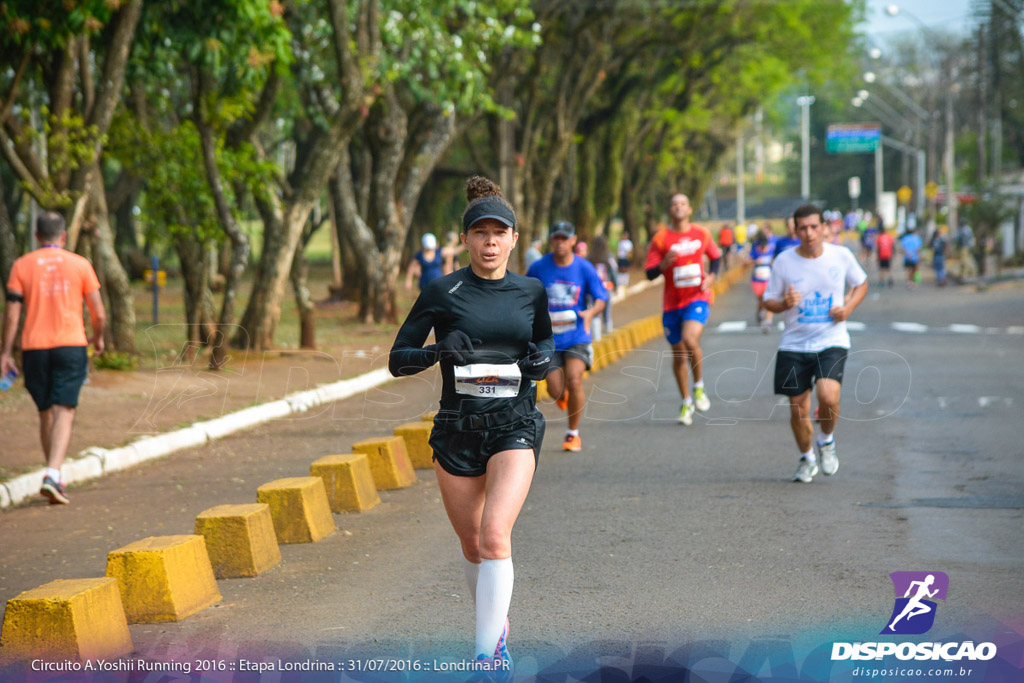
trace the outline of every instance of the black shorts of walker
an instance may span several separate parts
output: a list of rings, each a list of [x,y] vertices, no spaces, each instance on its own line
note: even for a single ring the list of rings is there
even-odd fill
[[[837,347],[831,347],[818,352],[799,352],[780,350],[777,353],[774,380],[774,393],[792,397],[799,396],[813,388],[814,383],[821,379],[833,379],[841,384],[846,360],[848,353],[848,349]]]
[[[80,390],[87,376],[88,362],[87,346],[65,346],[47,349],[23,350],[23,363],[25,386],[32,397],[39,412],[43,412],[55,405],[77,407]]]
[[[565,368],[565,357],[576,358],[584,362],[587,370],[591,369],[593,362],[593,345],[590,343],[580,343],[572,346],[565,350],[553,352],[550,368]]]
[[[534,453],[535,465],[539,462],[539,456],[545,431],[545,421],[543,415],[535,408],[530,414],[519,420],[503,426],[478,431],[460,430],[448,426],[442,421],[435,420],[429,442],[433,452],[433,457],[447,473],[457,476],[476,477],[485,474],[488,460],[497,453],[508,450],[532,449]]]

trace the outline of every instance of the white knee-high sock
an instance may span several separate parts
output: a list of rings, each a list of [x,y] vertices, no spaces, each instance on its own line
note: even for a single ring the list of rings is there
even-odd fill
[[[511,601],[514,579],[513,563],[511,558],[497,560],[483,559],[480,565],[477,589],[476,616],[476,655],[493,656],[497,644],[503,630]]]
[[[480,563],[471,563],[460,551],[460,556],[462,560],[464,575],[469,589],[469,593],[474,603],[476,603],[476,596],[479,572],[481,567]]]

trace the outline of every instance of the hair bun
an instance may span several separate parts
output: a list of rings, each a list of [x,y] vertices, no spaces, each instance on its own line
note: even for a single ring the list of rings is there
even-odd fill
[[[474,176],[466,182],[466,189],[467,201],[471,201],[479,197],[494,196],[503,197],[502,192],[499,186],[490,180],[482,176]]]

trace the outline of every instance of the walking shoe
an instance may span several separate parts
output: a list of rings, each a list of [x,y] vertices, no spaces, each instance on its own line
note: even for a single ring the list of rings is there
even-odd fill
[[[817,447],[819,457],[821,464],[821,471],[826,475],[831,475],[835,474],[839,466],[839,462],[834,439],[824,444],[818,444]]]
[[[679,422],[687,427],[693,424],[693,415],[695,411],[693,404],[684,404],[681,409],[680,413]]]
[[[562,451],[580,452],[582,449],[582,444],[581,437],[568,434],[566,434],[562,446]]]
[[[707,397],[703,387],[694,387],[694,402],[697,409],[702,412],[706,412],[710,407],[710,401]]]
[[[817,463],[808,461],[805,457],[801,457],[799,465],[793,478],[793,482],[811,483],[814,476],[818,474],[819,470]]]
[[[561,398],[556,400],[556,406],[561,410],[568,410],[569,398],[569,393],[567,389],[566,389]]]
[[[51,504],[69,504],[70,500],[66,493],[66,488],[65,484],[57,482],[47,475],[43,481],[40,491],[40,495],[48,498]]]

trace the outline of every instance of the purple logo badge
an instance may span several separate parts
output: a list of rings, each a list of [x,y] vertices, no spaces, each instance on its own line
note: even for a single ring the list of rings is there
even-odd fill
[[[936,600],[945,600],[949,582],[947,574],[937,571],[899,571],[890,574],[894,587],[895,595],[894,607],[887,625],[880,634],[892,634],[913,635],[926,633],[933,626],[937,605]]]

